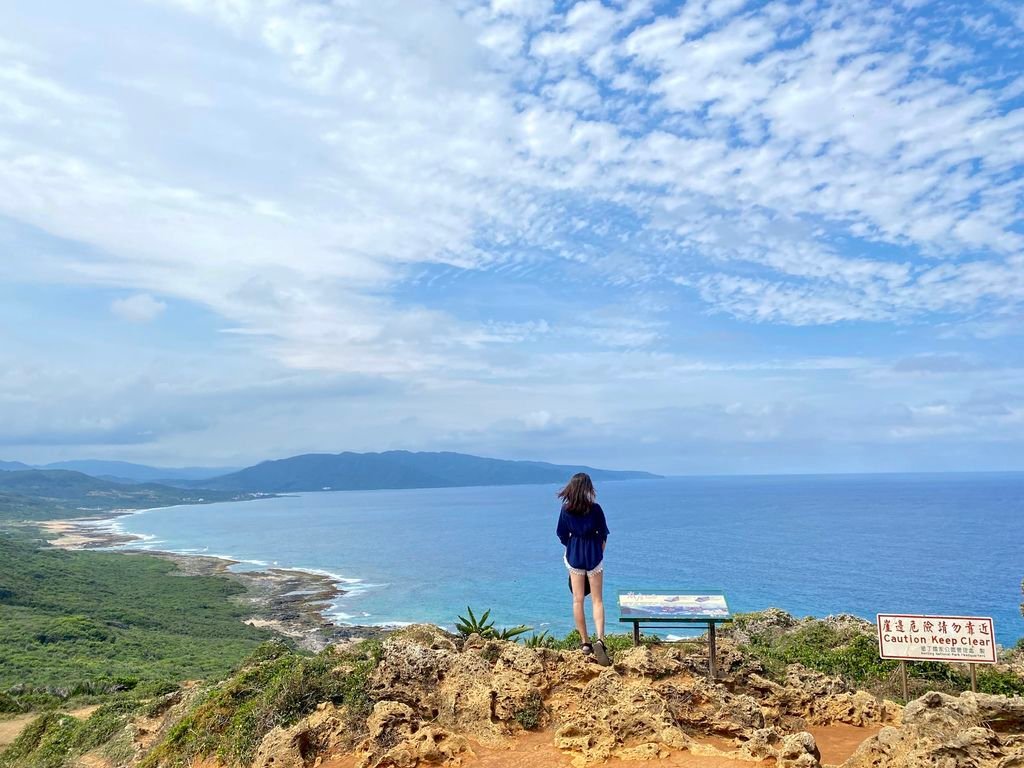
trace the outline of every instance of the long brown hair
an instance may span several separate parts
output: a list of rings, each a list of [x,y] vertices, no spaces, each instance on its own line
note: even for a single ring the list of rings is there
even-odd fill
[[[562,499],[566,510],[574,514],[586,514],[595,500],[596,494],[590,475],[581,472],[573,475],[565,487],[558,492],[557,497]]]

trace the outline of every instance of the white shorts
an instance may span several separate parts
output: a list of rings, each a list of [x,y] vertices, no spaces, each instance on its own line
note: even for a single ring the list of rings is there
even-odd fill
[[[568,562],[567,557],[563,555],[563,561],[566,567],[571,574],[581,576],[586,575],[587,577],[603,572],[603,560],[594,568],[589,570],[576,568],[572,567]]]

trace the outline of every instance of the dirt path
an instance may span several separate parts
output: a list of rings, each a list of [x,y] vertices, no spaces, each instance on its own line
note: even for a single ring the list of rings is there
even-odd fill
[[[25,727],[34,719],[35,715],[22,715],[0,720],[0,751],[15,740],[23,728]]]
[[[528,734],[518,739],[512,750],[495,750],[474,746],[477,758],[466,762],[466,768],[572,768],[572,759],[557,749],[552,742],[552,733]],[[694,755],[688,752],[674,752],[666,758],[653,761],[647,760],[629,760],[611,759],[601,764],[603,768],[645,768],[669,766],[675,768],[751,768],[758,764],[737,761],[726,758]]]
[[[843,724],[835,724],[828,726],[809,727],[809,732],[814,736],[820,752],[822,765],[829,766],[839,765],[851,756],[863,741],[875,735],[881,730],[881,726],[860,727]]]
[[[20,715],[6,719],[0,719],[0,750],[5,748],[16,739],[23,729],[36,718],[37,712],[32,714]],[[66,713],[79,719],[85,719],[98,709],[100,705],[90,705],[73,710]]]
[[[474,744],[473,749],[476,757],[465,762],[465,768],[572,768],[572,760],[554,746],[551,732],[529,733],[517,739],[511,749],[496,749]],[[838,765],[847,759],[863,741],[878,732],[879,727],[865,728],[846,725],[834,725],[810,728],[822,755],[822,765]],[[722,757],[701,756],[682,751],[655,761],[611,759],[601,765],[607,768],[713,768],[740,768],[762,765],[768,766],[775,762],[753,763]],[[321,768],[355,768],[356,757],[348,756],[341,759],[325,762]],[[714,743],[716,747],[725,748],[725,744]]]

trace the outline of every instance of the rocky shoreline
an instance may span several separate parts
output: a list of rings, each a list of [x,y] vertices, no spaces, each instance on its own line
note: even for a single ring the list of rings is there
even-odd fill
[[[328,619],[324,613],[336,599],[345,593],[330,576],[294,569],[278,568],[244,571],[230,570],[238,562],[231,559],[136,548],[130,546],[142,538],[97,524],[131,513],[131,511],[113,511],[86,517],[64,520],[46,521],[36,524],[44,531],[51,546],[68,550],[100,550],[115,547],[118,554],[156,556],[173,562],[181,575],[198,576],[218,575],[228,578],[242,585],[246,591],[236,599],[251,607],[252,615],[247,621],[250,625],[271,630],[289,639],[303,650],[318,651],[328,646],[353,640],[377,637],[386,633],[382,628],[353,625],[339,625]]]

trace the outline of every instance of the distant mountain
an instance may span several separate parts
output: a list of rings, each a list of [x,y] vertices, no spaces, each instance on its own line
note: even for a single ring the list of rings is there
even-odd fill
[[[171,468],[157,467],[120,461],[88,460],[74,460],[53,463],[38,467],[42,469],[57,469],[74,471],[119,482],[141,483],[152,482],[177,484],[181,481],[200,481],[206,478],[224,475],[237,471],[237,467],[189,467]],[[19,468],[28,469],[24,464]]]
[[[596,480],[654,479],[660,476],[644,472],[607,470],[578,466],[557,465],[541,462],[500,460],[449,452],[419,453],[404,451],[390,451],[381,453],[309,454],[269,461],[219,477],[201,480],[202,487],[220,490],[276,493],[301,491],[394,489],[555,483],[565,482],[574,472],[586,471]]]
[[[21,462],[13,461],[0,461],[0,471],[14,471],[31,469],[31,467]]]
[[[22,470],[0,472],[0,519],[45,519],[80,516],[91,511],[105,511],[117,509],[134,509],[211,501],[224,501],[237,498],[238,494],[229,492],[179,488],[155,484],[121,484],[68,470]]]

